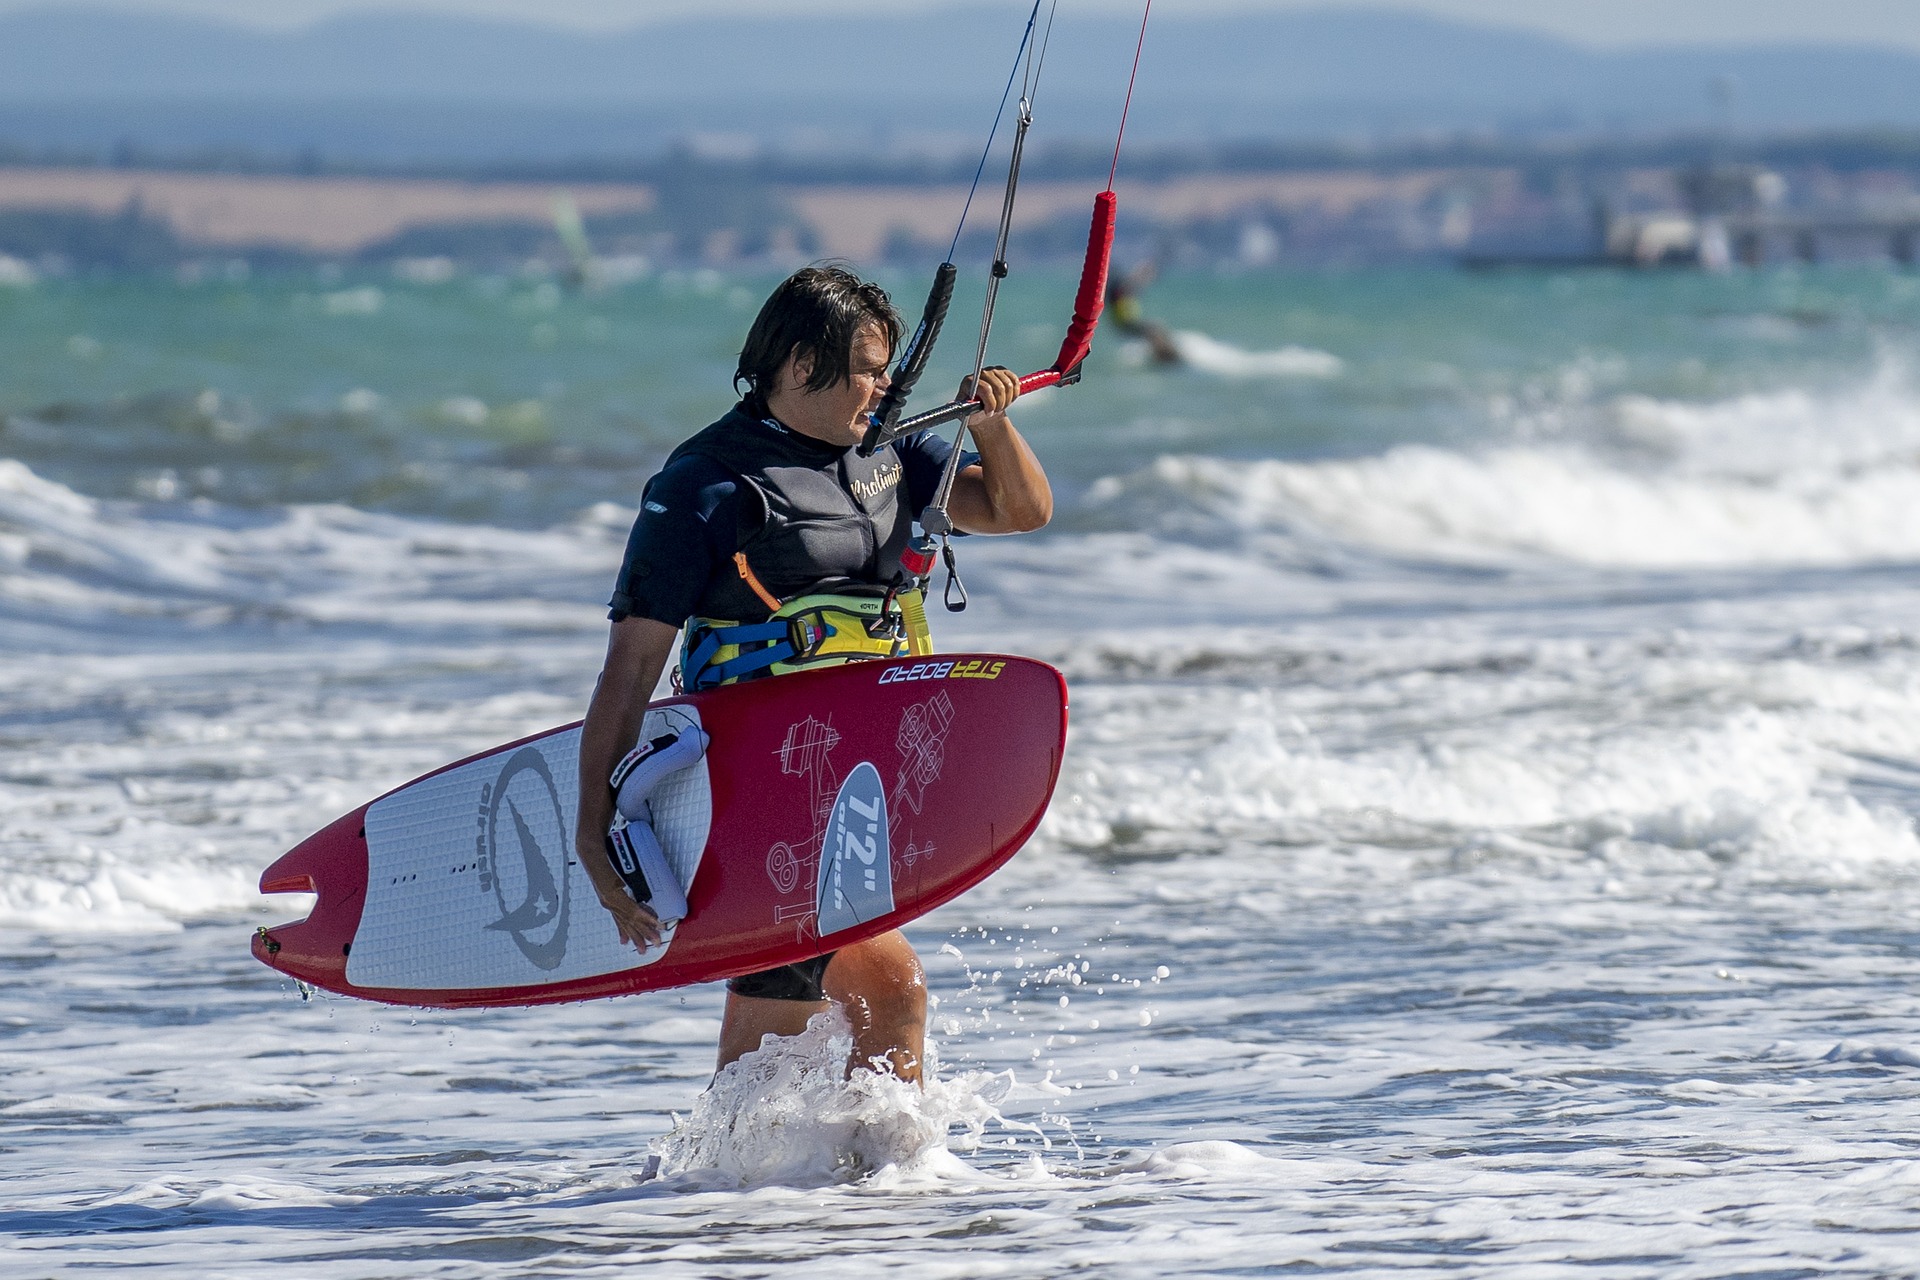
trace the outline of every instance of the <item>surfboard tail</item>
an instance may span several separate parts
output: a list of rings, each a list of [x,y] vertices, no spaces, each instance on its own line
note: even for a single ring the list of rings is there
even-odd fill
[[[351,993],[345,969],[364,903],[366,852],[363,808],[344,816],[306,839],[269,866],[261,875],[260,890],[263,894],[308,893],[317,895],[314,907],[305,919],[257,930],[251,948],[256,959],[299,980],[334,991]]]

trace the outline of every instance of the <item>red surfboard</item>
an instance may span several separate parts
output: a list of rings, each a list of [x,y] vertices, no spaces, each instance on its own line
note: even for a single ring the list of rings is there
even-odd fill
[[[258,931],[252,949],[261,962],[319,988],[386,1003],[432,1007],[523,1005],[606,997],[730,977],[812,957],[897,927],[972,888],[1017,852],[1040,822],[1059,774],[1066,728],[1065,678],[1051,666],[1018,657],[964,654],[860,663],[743,684],[652,704],[640,738],[697,727],[711,739],[705,756],[655,789],[652,826],[688,898],[688,915],[646,953],[621,943],[574,852],[579,725],[569,725],[448,765],[344,815],[281,857],[261,876],[262,893],[316,893],[317,903],[306,920]]]

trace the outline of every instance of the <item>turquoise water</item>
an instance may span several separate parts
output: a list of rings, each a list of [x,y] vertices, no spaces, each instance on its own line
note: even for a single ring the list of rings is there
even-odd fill
[[[549,282],[485,278],[420,288],[385,280],[277,278],[184,286],[167,280],[61,281],[0,292],[0,409],[9,414],[8,454],[103,498],[167,491],[244,505],[307,500],[524,525],[555,521],[596,500],[627,501],[672,443],[724,411],[737,343],[770,279],[694,274],[593,294],[564,292]],[[1070,489],[1172,452],[1252,459],[1366,455],[1410,440],[1468,444],[1541,432],[1545,415],[1573,415],[1625,393],[1699,401],[1792,388],[1831,392],[1859,382],[1920,320],[1920,285],[1888,272],[1712,277],[1694,274],[1467,275],[1425,271],[1172,277],[1152,293],[1154,310],[1172,328],[1205,331],[1247,354],[1299,347],[1344,361],[1344,377],[1175,375],[1125,366],[1105,343],[1084,383],[1027,416],[1055,475]],[[1004,294],[994,358],[1032,368],[1052,358],[1068,276],[1017,276]],[[927,384],[931,396],[956,385],[970,351],[973,299],[964,294]],[[919,282],[888,281],[911,311]]]
[[[1920,913],[1920,280],[1835,269],[1734,275],[1379,272],[1168,277],[1147,298],[1192,359],[1172,372],[1103,340],[1083,383],[1016,409],[1061,494],[1048,531],[962,545],[974,607],[935,621],[943,647],[1033,653],[1068,673],[1074,725],[1055,803],[1032,844],[991,880],[908,931],[927,962],[940,1070],[928,1094],[839,1079],[832,1027],[779,1046],[708,1091],[720,996],[712,987],[566,1008],[416,1014],[299,993],[248,956],[247,935],[304,907],[253,892],[259,869],[336,814],[446,761],[577,717],[605,651],[604,602],[641,483],[673,443],[726,408],[733,352],[769,279],[682,275],[581,295],[532,279],[51,280],[0,295],[0,1270],[38,1275],[122,1268],[195,1276],[288,1263],[313,1276],[864,1275],[1566,1275],[1905,1275],[1916,1252],[1920,1007],[1912,995]],[[1008,283],[994,353],[1016,366],[1050,359],[1073,281],[1034,273]],[[957,382],[972,326],[963,298],[928,386]]]

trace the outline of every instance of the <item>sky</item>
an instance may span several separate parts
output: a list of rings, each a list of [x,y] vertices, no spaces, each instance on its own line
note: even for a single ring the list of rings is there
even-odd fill
[[[1393,8],[1538,31],[1597,46],[1679,43],[1832,42],[1920,47],[1920,0],[1162,0],[1163,11]],[[871,6],[844,0],[266,0],[83,0],[91,7],[197,14],[256,25],[297,26],[339,13],[376,8],[426,10],[593,28],[630,27],[651,19],[720,11],[752,12],[860,11]],[[1136,12],[1139,0],[1066,0],[1075,7]],[[75,5],[81,0],[0,0],[0,10]],[[880,0],[896,10],[933,6],[936,0]],[[1009,0],[969,0],[1021,7]]]

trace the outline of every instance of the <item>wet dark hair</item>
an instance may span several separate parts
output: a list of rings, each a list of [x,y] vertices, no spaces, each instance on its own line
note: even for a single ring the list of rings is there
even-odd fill
[[[877,324],[889,344],[889,357],[901,338],[902,322],[885,289],[864,281],[842,266],[827,264],[806,267],[784,280],[767,299],[751,326],[739,356],[734,382],[751,412],[766,414],[766,393],[775,387],[778,373],[790,355],[803,354],[812,356],[812,370],[803,388],[815,393],[846,381],[851,375],[852,344],[864,325]]]

